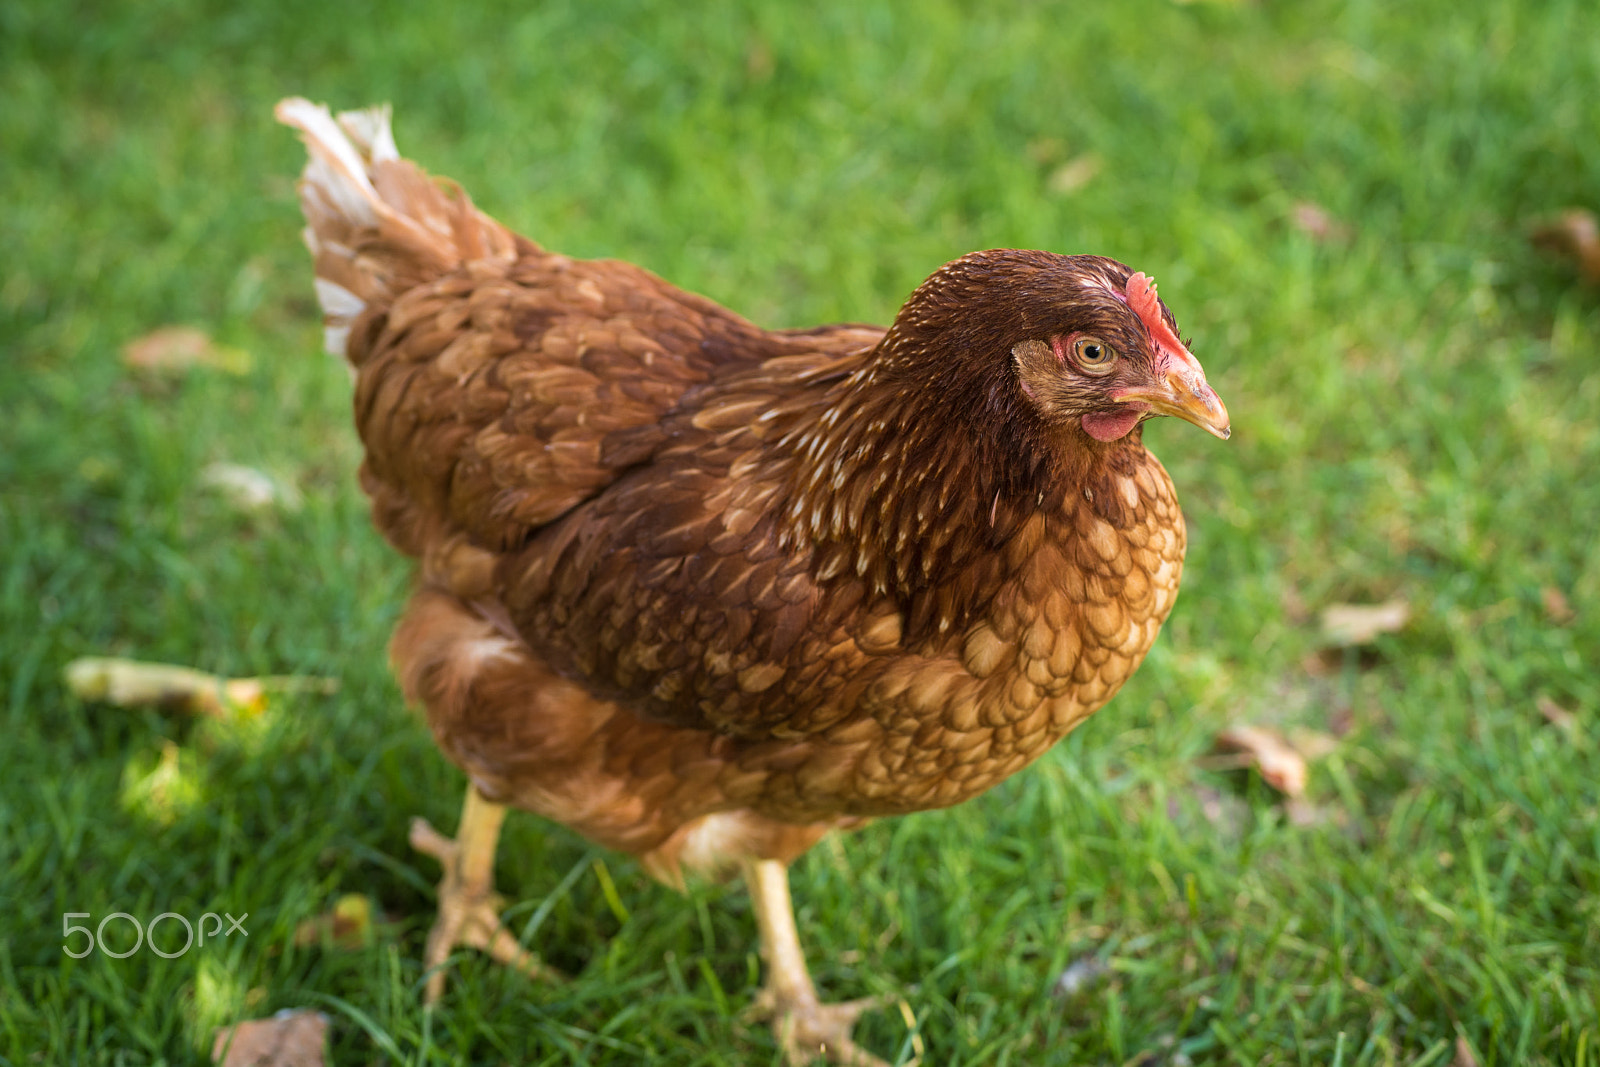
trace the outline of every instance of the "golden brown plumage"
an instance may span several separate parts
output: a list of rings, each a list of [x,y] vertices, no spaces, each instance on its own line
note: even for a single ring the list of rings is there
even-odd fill
[[[344,128],[305,101],[285,101],[278,115],[304,131],[313,156],[301,189],[331,343],[356,368],[356,419],[367,453],[361,476],[383,534],[422,564],[419,586],[396,633],[391,654],[406,694],[423,707],[438,743],[488,800],[532,810],[640,859],[658,877],[677,884],[682,869],[794,859],[831,827],[969,800],[1029,763],[1106,702],[1138,666],[1175,600],[1184,550],[1184,524],[1166,471],[1141,445],[1140,420],[1175,413],[1225,437],[1228,417],[1145,278],[1106,258],[1008,250],[973,253],[942,268],[911,296],[888,331],[858,325],[772,333],[627,263],[569,260],[510,233],[395,154],[384,114],[343,115]]]

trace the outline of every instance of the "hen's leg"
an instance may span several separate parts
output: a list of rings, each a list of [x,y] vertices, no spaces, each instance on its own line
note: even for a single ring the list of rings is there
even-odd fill
[[[868,1067],[888,1067],[884,1061],[859,1048],[851,1039],[853,1024],[861,1013],[878,1005],[876,997],[835,1004],[820,1004],[801,949],[793,917],[786,866],[774,860],[757,860],[744,863],[744,875],[751,895],[759,928],[762,954],[768,966],[767,978],[753,1008],[756,1016],[768,1018],[790,1064],[801,1067],[822,1056],[835,1063]]]
[[[427,941],[424,961],[427,971],[425,1002],[432,1006],[444,991],[444,965],[455,945],[462,944],[487,952],[499,961],[536,977],[560,977],[525,950],[500,922],[497,914],[503,902],[492,888],[493,861],[506,806],[487,800],[469,783],[456,839],[444,838],[424,818],[414,818],[410,832],[411,846],[440,860],[444,873],[439,886],[439,914]]]

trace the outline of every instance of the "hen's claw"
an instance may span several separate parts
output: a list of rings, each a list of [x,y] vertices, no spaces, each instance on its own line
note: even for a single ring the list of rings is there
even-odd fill
[[[762,989],[747,1013],[750,1019],[769,1021],[791,1067],[806,1067],[819,1058],[848,1067],[889,1067],[888,1063],[856,1045],[852,1038],[853,1026],[862,1013],[882,1007],[882,998],[870,997],[838,1003],[822,1003],[813,998],[801,998],[785,1003],[785,998],[769,985]]]
[[[465,945],[483,952],[531,977],[553,979],[564,977],[523,948],[497,917],[504,901],[493,891],[491,878],[493,854],[503,808],[485,801],[470,790],[459,833],[465,844],[445,837],[420,817],[413,820],[409,836],[412,847],[439,860],[444,872],[439,885],[438,917],[428,937],[424,958],[426,975],[425,1003],[432,1007],[442,996],[445,980],[445,964],[456,945]]]

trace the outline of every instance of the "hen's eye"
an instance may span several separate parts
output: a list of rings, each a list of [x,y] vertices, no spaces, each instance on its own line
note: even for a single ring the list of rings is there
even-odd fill
[[[1087,371],[1094,373],[1102,373],[1109,371],[1116,358],[1116,352],[1108,345],[1095,337],[1085,337],[1077,340],[1074,345],[1074,354],[1078,363]]]

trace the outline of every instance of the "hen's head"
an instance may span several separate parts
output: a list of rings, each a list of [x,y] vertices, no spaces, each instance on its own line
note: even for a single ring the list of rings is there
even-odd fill
[[[1147,416],[1176,415],[1224,439],[1231,433],[1226,408],[1206,382],[1203,368],[1178,337],[1175,320],[1158,297],[1152,280],[1113,260],[1093,255],[1066,256],[1040,251],[994,250],[974,253],[946,265],[916,290],[898,315],[884,352],[889,366],[923,379],[936,388],[949,387],[956,402],[962,381],[978,387],[973,399],[1006,415],[1029,415],[1049,426],[1077,429],[1095,441],[1108,442],[1124,437]],[[958,360],[958,366],[939,366],[941,360]]]

